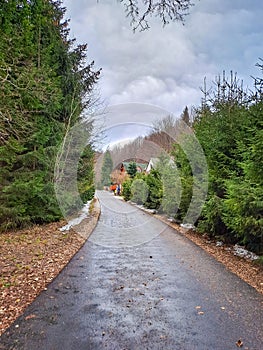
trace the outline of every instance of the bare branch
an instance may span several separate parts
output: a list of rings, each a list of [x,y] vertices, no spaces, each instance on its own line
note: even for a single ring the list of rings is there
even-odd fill
[[[159,18],[164,26],[171,22],[178,21],[183,23],[185,18],[189,13],[190,7],[194,5],[193,0],[156,0],[158,1],[150,0],[144,0],[140,1],[136,0],[117,0],[124,5],[125,11],[127,16],[131,21],[131,25],[134,31],[138,30],[143,31],[150,28],[149,24],[148,19],[153,16]]]

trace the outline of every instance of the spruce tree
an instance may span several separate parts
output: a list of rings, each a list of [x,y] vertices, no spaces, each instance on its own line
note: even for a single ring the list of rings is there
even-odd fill
[[[128,166],[127,172],[131,178],[134,178],[137,172],[137,167],[135,162],[130,162]]]
[[[102,168],[101,173],[101,182],[102,186],[110,186],[111,182],[111,173],[113,169],[113,163],[110,152],[111,151],[107,150],[104,155]]]
[[[54,192],[53,176],[54,166],[60,144],[69,131],[71,126],[80,119],[83,112],[90,102],[91,91],[98,78],[99,71],[93,71],[93,63],[87,65],[85,61],[86,57],[86,45],[80,45],[74,48],[73,41],[68,38],[69,31],[68,22],[63,20],[65,9],[61,5],[61,1],[41,0],[23,1],[11,0],[0,3],[0,80],[1,84],[0,99],[0,228],[20,227],[30,223],[42,223],[59,219],[61,215]]]

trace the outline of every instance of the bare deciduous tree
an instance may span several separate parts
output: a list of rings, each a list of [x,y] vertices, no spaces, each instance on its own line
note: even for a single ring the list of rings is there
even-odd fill
[[[185,15],[188,15],[190,7],[194,4],[192,0],[144,0],[140,1],[136,0],[117,0],[124,5],[127,16],[131,21],[131,25],[134,31],[138,29],[142,31],[150,28],[149,21],[149,17],[157,17],[162,20],[163,26],[167,24],[174,21],[184,22]]]
[[[126,181],[129,177],[127,173],[125,172],[123,172],[118,169],[117,169],[111,173],[111,181],[114,183],[121,184]]]

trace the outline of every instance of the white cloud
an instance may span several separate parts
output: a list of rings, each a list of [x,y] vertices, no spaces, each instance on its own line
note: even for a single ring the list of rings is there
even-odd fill
[[[110,104],[133,102],[150,103],[159,106],[176,114],[180,113],[186,105],[199,105],[201,94],[199,88],[202,84],[204,76],[210,81],[225,68],[227,74],[230,70],[237,71],[239,76],[251,83],[250,75],[259,75],[260,73],[254,66],[260,56],[262,58],[263,16],[262,0],[249,1],[245,0],[207,0],[197,1],[186,20],[185,26],[179,23],[173,23],[163,29],[160,22],[153,18],[151,22],[152,26],[149,31],[134,34],[129,26],[129,21],[125,16],[122,5],[113,0],[102,0],[98,2],[81,0],[64,0],[64,4],[68,9],[68,14],[71,18],[72,35],[80,42],[88,42],[90,60],[94,59],[97,67],[102,67],[102,77],[99,84],[102,97]]]

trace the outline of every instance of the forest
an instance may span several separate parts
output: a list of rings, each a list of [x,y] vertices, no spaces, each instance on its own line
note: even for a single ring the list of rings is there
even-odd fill
[[[94,68],[94,63],[87,64],[87,45],[76,45],[75,40],[69,38],[69,30],[68,21],[64,19],[65,9],[61,5],[61,1],[47,1],[43,0],[27,1],[12,1],[1,1],[0,8],[0,79],[1,83],[0,98],[0,225],[1,231],[13,228],[21,228],[30,224],[39,224],[58,220],[62,217],[54,191],[54,166],[61,151],[61,145],[72,125],[84,118],[88,108],[92,103],[92,91],[98,79],[100,71]],[[81,196],[86,200],[94,195],[93,174],[93,150],[89,143],[84,151],[79,165],[78,182]]]
[[[43,0],[23,1],[9,0],[0,3],[0,79],[1,83],[0,100],[0,231],[61,220],[62,216],[54,190],[54,167],[59,157],[64,140],[75,123],[85,119],[94,101],[94,89],[99,78],[100,70],[96,68],[94,62],[88,63],[87,46],[78,44],[74,40],[69,38],[69,22],[64,20],[65,10],[59,1],[49,1]],[[263,67],[261,59],[257,64],[259,69],[259,77],[254,79],[255,91],[246,91],[235,75],[217,77],[213,90],[203,90],[203,98],[190,117],[186,111],[181,117],[193,131],[203,149],[207,162],[209,177],[208,194],[201,214],[196,223],[198,231],[231,243],[237,242],[262,255],[263,237],[263,178],[262,174],[263,156],[263,93],[262,73]],[[142,201],[145,206],[162,210],[180,222],[186,214],[193,192],[193,170],[183,149],[177,144],[172,142],[166,150],[169,157],[160,156],[160,165],[149,174],[137,174],[123,183],[123,192],[126,199],[141,186],[142,197],[134,195],[138,201]],[[94,148],[91,139],[81,157],[78,172],[78,183],[80,195],[84,202],[93,197],[95,189],[94,178]],[[166,135],[165,124],[161,124],[149,137],[158,139],[158,135]],[[174,159],[176,167],[170,166],[169,156]],[[147,185],[148,193],[143,190],[145,181]],[[180,186],[180,199],[177,193]],[[136,186],[131,185],[137,180]]]

